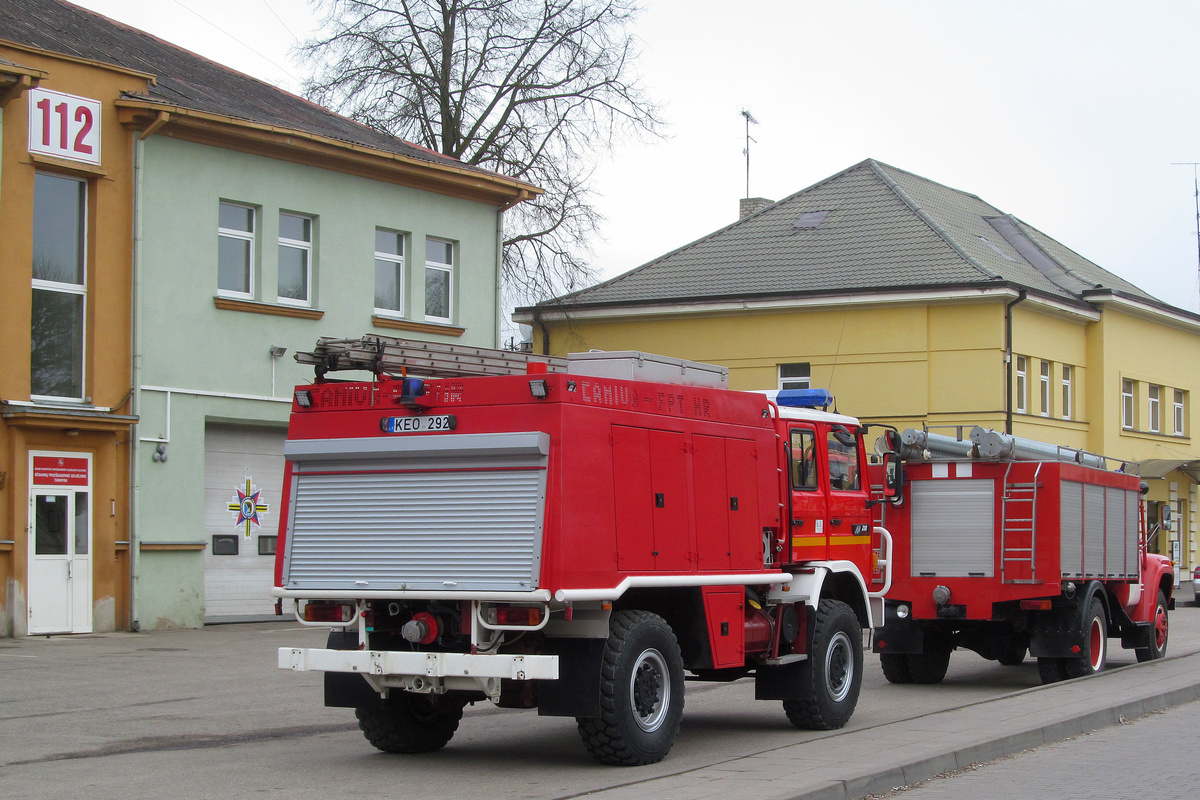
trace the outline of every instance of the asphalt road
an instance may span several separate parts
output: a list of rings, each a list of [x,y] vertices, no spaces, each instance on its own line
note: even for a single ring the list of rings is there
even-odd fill
[[[275,652],[279,646],[323,646],[326,632],[289,622],[212,626],[201,630],[0,640],[0,785],[6,798],[197,798],[286,797],[293,800],[358,796],[460,800],[465,797],[514,798],[567,798],[695,769],[719,760],[765,752],[831,734],[794,730],[777,702],[755,702],[750,679],[728,684],[688,683],[682,729],[671,755],[661,764],[629,769],[599,766],[583,751],[572,720],[479,705],[468,709],[454,741],[440,753],[398,757],[376,752],[359,733],[351,710],[322,707],[320,675],[278,670]],[[954,708],[1039,685],[1035,660],[1008,668],[961,651],[954,654],[946,681],[938,686],[894,686],[885,682],[875,657],[868,655],[860,703],[846,731],[859,731],[941,709]],[[1200,615],[1186,586],[1179,595],[1188,598],[1173,614],[1168,657],[1200,651]],[[1111,641],[1110,665],[1135,664],[1135,657]]]

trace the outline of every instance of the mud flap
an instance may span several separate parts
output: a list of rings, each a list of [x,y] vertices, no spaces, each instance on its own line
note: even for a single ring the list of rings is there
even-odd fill
[[[600,697],[601,669],[606,639],[547,639],[543,651],[546,655],[559,655],[559,678],[555,680],[536,680],[536,697],[539,716],[560,716],[590,718],[600,717],[601,712]]]
[[[896,604],[889,602],[885,605],[884,624],[875,630],[872,639],[872,652],[878,654],[884,653],[907,654],[920,654],[924,652],[924,633],[918,621],[911,616],[906,619],[899,618],[896,613]]]

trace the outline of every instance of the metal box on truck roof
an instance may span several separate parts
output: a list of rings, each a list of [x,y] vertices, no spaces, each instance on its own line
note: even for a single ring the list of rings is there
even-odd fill
[[[728,389],[728,368],[697,362],[634,351],[568,353],[568,373],[575,375]]]

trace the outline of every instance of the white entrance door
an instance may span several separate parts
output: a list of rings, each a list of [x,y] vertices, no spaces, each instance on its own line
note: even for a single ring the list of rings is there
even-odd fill
[[[34,484],[30,491],[27,599],[27,630],[29,634],[72,633],[92,632],[92,592],[90,486],[90,459],[77,454],[63,455],[40,454],[32,457]],[[37,483],[58,484],[51,488]]]

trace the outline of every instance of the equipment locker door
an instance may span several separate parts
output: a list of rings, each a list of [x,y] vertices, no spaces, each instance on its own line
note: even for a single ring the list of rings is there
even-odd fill
[[[818,438],[815,425],[799,424],[789,428],[791,499],[791,528],[792,560],[824,560],[828,555],[828,518],[827,495],[828,481],[824,468],[824,456],[820,455],[824,444]]]

